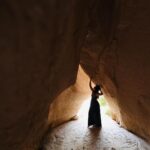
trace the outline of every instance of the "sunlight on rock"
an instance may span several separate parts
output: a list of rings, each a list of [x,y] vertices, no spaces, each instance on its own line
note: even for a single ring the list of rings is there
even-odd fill
[[[53,131],[48,134],[44,144],[44,150],[146,150],[150,149],[150,145],[140,138],[119,126],[116,122],[111,119],[108,115],[104,114],[103,107],[104,106],[101,107],[102,127],[103,128],[88,128],[87,120],[88,118],[88,114],[90,103],[90,96],[83,104],[79,112],[78,111],[79,119],[77,120],[70,121],[59,126],[55,128],[54,129]]]

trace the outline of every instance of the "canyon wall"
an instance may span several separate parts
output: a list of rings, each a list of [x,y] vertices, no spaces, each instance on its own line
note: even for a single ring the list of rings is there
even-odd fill
[[[150,130],[149,126],[150,122],[150,79],[150,55],[149,51],[150,43],[150,28],[149,24],[150,10],[150,0],[145,0],[141,1],[137,0],[132,0],[128,1],[122,0],[64,0],[41,0],[37,1],[31,0],[14,1],[8,0],[0,1],[0,71],[0,95],[1,99],[0,112],[0,149],[9,150],[33,150],[37,149],[41,138],[49,127],[53,127],[69,119],[75,115],[83,101],[75,98],[84,98],[84,94],[87,94],[88,89],[82,89],[82,84],[78,84],[82,79],[75,84],[79,62],[84,70],[93,81],[102,85],[103,92],[110,106],[112,113],[112,117],[124,127],[138,134],[148,140],[150,140]],[[66,107],[68,116],[64,114],[60,116]],[[85,85],[87,86],[88,77],[86,76]]]
[[[55,127],[60,124],[69,120],[75,119],[79,119],[78,118],[77,114],[80,108],[85,101],[90,100],[91,92],[89,86],[89,78],[84,72],[81,67],[79,67],[76,83],[65,90],[50,104],[48,120],[51,128]]]
[[[0,2],[0,65],[0,92],[1,103],[0,108],[0,149],[5,150],[32,150],[38,148],[39,141],[49,126],[48,118],[49,108],[50,104],[57,95],[62,91],[71,85],[75,82],[79,63],[80,49],[85,33],[85,27],[87,23],[87,15],[88,1],[84,0],[42,0],[37,1],[31,0],[24,0],[20,1],[16,0],[13,1],[9,0],[5,0]]]
[[[149,21],[150,13],[150,1],[146,0],[142,1],[137,1],[133,0],[129,1],[121,1],[117,0],[113,1],[109,1],[99,1],[95,6],[95,10],[91,10],[91,22],[89,26],[89,31],[85,41],[81,56],[81,64],[84,69],[95,82],[101,84],[103,88],[103,92],[110,106],[112,113],[112,117],[119,123],[124,127],[150,141],[150,126],[149,128],[150,120],[150,50],[150,19]]]

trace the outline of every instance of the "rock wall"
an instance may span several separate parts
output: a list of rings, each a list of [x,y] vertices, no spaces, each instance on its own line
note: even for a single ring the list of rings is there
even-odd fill
[[[37,149],[40,139],[49,126],[48,118],[49,106],[55,97],[60,94],[60,92],[75,82],[79,63],[80,49],[85,33],[85,27],[87,23],[87,15],[88,1],[84,0],[42,0],[37,1],[31,0],[24,0],[20,1],[16,0],[13,1],[9,0],[0,1],[0,71],[1,69],[0,78],[0,95],[1,99],[0,112],[0,149],[7,150],[28,150]]]
[[[89,26],[89,31],[85,41],[81,56],[81,64],[85,71],[92,77],[95,82],[102,84],[104,93],[110,106],[112,113],[112,117],[117,121],[124,127],[133,132],[143,137],[148,140],[150,140],[150,92],[150,51],[149,52],[150,44],[150,23],[149,19],[150,15],[150,1],[146,0],[142,1],[129,0],[131,1],[120,0],[116,0],[112,1],[107,0],[105,1],[100,1],[95,5],[95,11],[91,10],[90,14],[91,18],[91,22]]]
[[[76,83],[65,90],[52,102],[49,109],[49,113],[48,120],[51,128],[55,127],[60,124],[69,120],[72,119],[76,118],[77,113],[79,110],[81,106],[86,100],[90,100],[91,90],[90,92],[89,83],[89,78],[84,72],[80,66],[79,68]]]
[[[78,85],[72,86],[59,96],[60,93],[75,82],[79,63],[79,61],[86,72],[95,82],[100,83],[103,87],[103,91],[111,108],[113,118],[117,120],[121,125],[147,139],[150,140],[150,130],[149,126],[150,120],[150,82],[149,78],[150,74],[150,56],[149,52],[150,42],[150,28],[149,24],[150,8],[150,0],[145,0],[141,1],[137,0],[132,0],[128,1],[122,0],[67,0],[41,0],[37,1],[31,0],[14,1],[8,0],[0,1],[0,70],[0,95],[1,99],[0,112],[0,149],[9,150],[30,150],[37,149],[40,140],[43,135],[49,126],[54,126],[62,122],[71,118],[77,112],[81,101],[77,104],[75,109],[70,108],[75,104],[71,102],[72,96],[79,96],[82,92],[77,89]],[[63,102],[68,102],[71,113],[67,116],[60,117],[59,113],[55,113],[55,109],[61,113],[63,108],[67,105],[60,107]],[[83,47],[80,58],[81,45]],[[68,95],[71,99],[67,100]]]

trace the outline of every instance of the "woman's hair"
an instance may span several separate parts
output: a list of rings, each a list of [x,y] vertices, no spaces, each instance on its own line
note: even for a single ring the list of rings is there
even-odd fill
[[[100,86],[98,85],[97,84],[94,88],[94,92],[98,92],[100,90]]]

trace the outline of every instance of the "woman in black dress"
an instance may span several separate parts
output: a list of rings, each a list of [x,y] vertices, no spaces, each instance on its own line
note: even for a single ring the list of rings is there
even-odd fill
[[[92,125],[96,126],[97,127],[101,127],[101,117],[100,110],[100,106],[97,100],[101,94],[102,96],[103,94],[101,91],[101,89],[99,85],[97,85],[93,88],[92,89],[91,81],[91,79],[89,85],[92,91],[92,95],[91,102],[89,110],[88,119],[88,127]]]

